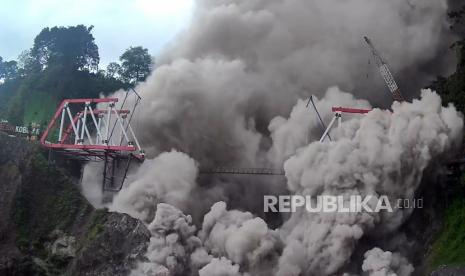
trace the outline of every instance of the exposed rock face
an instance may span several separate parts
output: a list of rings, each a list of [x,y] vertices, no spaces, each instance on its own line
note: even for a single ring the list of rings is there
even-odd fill
[[[105,218],[101,228],[92,231],[98,231],[80,251],[77,256],[73,261],[70,268],[67,272],[71,275],[128,275],[137,260],[142,260],[147,248],[148,242],[150,238],[150,233],[142,222],[131,217],[125,214],[113,213],[109,213]]]
[[[74,179],[70,174],[69,169],[76,165],[65,161],[50,165],[47,161],[46,156],[37,146],[21,139],[8,137],[0,133],[0,275],[128,275],[138,260],[143,260],[151,234],[143,223],[125,214],[111,213],[106,210],[96,210],[82,197]]]
[[[14,272],[21,273],[23,269],[29,272],[29,266],[32,262],[31,258],[26,258],[20,251],[16,245],[15,240],[16,237],[14,221],[11,214],[14,213],[15,197],[22,182],[22,169],[26,164],[25,160],[29,159],[28,155],[31,151],[31,145],[9,137],[0,133],[0,275],[16,275]]]
[[[47,246],[47,250],[51,252],[49,253],[59,258],[72,258],[76,256],[76,240],[74,236],[68,236],[60,230],[56,230],[52,232],[52,234],[51,238],[56,238],[56,240],[52,243]]]
[[[465,267],[456,267],[442,266],[440,267],[431,273],[431,276],[461,276],[465,275]]]

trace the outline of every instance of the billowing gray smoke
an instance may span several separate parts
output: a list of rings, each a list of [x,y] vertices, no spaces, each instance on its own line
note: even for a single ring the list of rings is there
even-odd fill
[[[173,148],[186,152],[203,165],[219,164],[244,166],[264,162],[261,148],[269,146],[268,129],[269,121],[277,115],[286,116],[297,100],[312,95],[322,96],[328,87],[336,85],[358,97],[367,99],[375,105],[390,106],[391,99],[374,64],[368,64],[371,55],[363,40],[364,35],[369,35],[388,61],[393,72],[403,72],[395,76],[401,77],[409,67],[430,61],[444,42],[444,31],[447,27],[446,19],[447,5],[445,0],[396,0],[388,1],[376,0],[327,1],[309,0],[282,1],[272,0],[231,1],[211,1],[199,0],[191,26],[157,58],[157,67],[147,81],[136,87],[143,97],[136,122],[141,130],[139,136],[150,157]],[[414,78],[409,78],[410,83],[425,79],[424,75],[416,74]],[[403,91],[418,94],[420,86],[414,91]],[[435,71],[434,76],[445,72]]]
[[[126,187],[125,192],[117,194],[113,200],[113,205],[115,209],[125,210],[134,217],[144,220],[150,220],[154,216],[153,212],[156,208],[157,203],[162,202],[172,204],[184,210],[188,211],[186,203],[192,192],[198,171],[194,160],[182,153],[176,152],[167,152],[160,154],[157,158],[146,160],[128,180],[132,184]],[[178,170],[177,174],[172,173]]]
[[[344,268],[356,248],[360,239],[365,235],[382,236],[396,231],[409,216],[413,209],[395,209],[391,212],[310,213],[300,208],[288,217],[280,228],[272,230],[264,220],[248,212],[228,210],[225,202],[216,202],[204,217],[199,230],[193,225],[192,218],[183,214],[182,209],[187,213],[196,212],[191,209],[186,210],[185,206],[201,200],[194,191],[202,188],[200,183],[195,181],[196,166],[188,156],[177,152],[169,152],[160,155],[139,168],[149,172],[139,172],[139,177],[128,184],[115,199],[112,207],[116,210],[132,213],[146,220],[150,220],[148,213],[155,212],[155,216],[149,227],[153,235],[147,256],[149,262],[141,263],[134,274],[147,275],[329,275],[345,272]],[[433,162],[444,160],[461,145],[463,120],[454,107],[442,107],[440,97],[430,90],[423,90],[421,100],[394,104],[391,111],[375,109],[366,115],[348,119],[333,134],[335,141],[323,143],[316,141],[294,149],[294,153],[284,164],[287,181],[287,188],[292,194],[309,196],[330,195],[343,195],[345,199],[355,195],[380,197],[386,196],[395,203],[396,198],[413,199],[425,168]],[[365,261],[359,265],[360,272],[364,271],[373,275],[409,275],[413,268],[399,253],[383,252],[375,248],[365,253]],[[294,133],[306,125],[299,124],[299,117],[290,115],[289,119],[280,118],[280,127]],[[326,95],[330,100],[343,99],[348,95],[331,88]],[[273,134],[273,145],[282,145],[287,137]],[[303,103],[299,101],[293,110],[298,110]],[[351,104],[367,104],[353,99]],[[171,206],[160,202],[171,202]],[[176,195],[173,200],[169,195]],[[321,102],[329,101],[325,98]]]
[[[364,272],[368,272],[371,276],[387,276],[392,275],[407,276],[411,274],[414,269],[412,265],[410,265],[406,259],[398,254],[397,253],[385,252],[379,248],[374,248],[365,253],[365,259],[362,268]]]
[[[263,195],[289,193],[299,195],[388,196],[389,200],[414,197],[426,167],[439,164],[460,146],[463,120],[453,107],[441,107],[440,97],[430,91],[423,91],[421,99],[410,103],[394,103],[391,111],[375,109],[365,116],[346,116],[341,127],[331,133],[335,141],[324,143],[315,142],[323,132],[313,111],[305,106],[311,93],[326,123],[332,118],[331,106],[369,108],[380,105],[389,106],[390,97],[373,64],[366,64],[371,56],[362,39],[364,35],[370,36],[390,63],[393,71],[414,74],[413,86],[429,77],[418,65],[432,61],[443,45],[447,6],[446,0],[359,0],[341,1],[295,0],[288,1],[268,0],[235,1],[229,0],[199,0],[191,26],[158,57],[157,67],[147,81],[135,87],[143,99],[132,124],[148,156],[145,163],[131,172],[122,191],[114,199],[110,209],[128,213],[147,222],[152,236],[146,260],[132,272],[138,275],[326,275],[349,273],[363,273],[371,275],[410,275],[412,268],[407,259],[396,252],[383,251],[381,245],[373,244],[355,271],[346,268],[362,237],[369,235],[384,235],[396,231],[409,216],[411,211],[396,208],[393,213],[309,213],[304,210],[278,216],[263,213]],[[206,177],[198,174],[203,168],[212,166],[285,168],[286,177]],[[92,178],[98,168],[87,166],[83,183],[85,194],[96,203],[101,195],[98,189],[91,189],[101,182]],[[442,68],[435,68],[427,72],[441,73]],[[418,94],[419,89],[406,91],[410,95]]]
[[[249,87],[248,91],[267,95],[266,103],[255,103],[259,106],[271,105],[273,115],[294,104],[295,95],[306,96],[316,93],[322,93],[328,86],[337,85],[377,104],[385,104],[389,97],[380,93],[373,93],[373,88],[382,88],[382,83],[373,64],[368,64],[369,52],[362,39],[365,34],[370,37],[389,62],[394,72],[398,72],[398,79],[408,75],[408,83],[414,89],[405,92],[418,94],[419,88],[424,86],[429,77],[435,78],[441,68],[437,68],[438,64],[427,70],[419,68],[418,64],[424,64],[436,57],[439,50],[442,54],[440,59],[447,60],[443,50],[448,48],[450,41],[444,31],[449,28],[446,22],[447,0],[403,0],[381,1],[358,0],[342,1],[296,0],[291,1],[265,0],[238,1],[232,0],[199,0],[191,27],[158,59],[161,64],[168,64],[183,57],[191,61],[210,59],[232,61],[238,60],[244,63],[246,73],[258,73],[261,77],[251,76],[252,79],[260,81],[258,86]],[[429,71],[430,76],[425,76],[422,71]],[[242,78],[235,83],[243,83],[246,79]],[[217,79],[219,72],[210,77]]]
[[[338,141],[330,144],[315,142],[300,150],[297,154],[286,161],[285,168],[289,188],[293,193],[313,196],[322,195],[338,195],[351,196],[386,195],[393,200],[397,198],[413,199],[421,179],[423,171],[432,160],[442,160],[444,154],[450,152],[460,146],[463,121],[454,107],[442,108],[439,96],[425,89],[420,100],[415,100],[411,103],[393,104],[393,112],[375,109],[359,120],[354,119],[343,124]],[[367,213],[363,212],[353,213],[321,213],[295,212],[282,228],[286,246],[280,260],[280,275],[296,275],[319,271],[319,275],[330,275],[337,272],[350,257],[360,238],[366,233],[373,232],[385,234],[397,230],[414,209],[395,209],[394,212]],[[296,253],[303,256],[304,262],[299,263],[295,257]]]

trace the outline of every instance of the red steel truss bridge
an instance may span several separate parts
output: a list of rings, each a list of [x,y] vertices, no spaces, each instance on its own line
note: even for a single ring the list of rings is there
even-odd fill
[[[132,160],[143,162],[145,155],[131,125],[131,120],[140,98],[136,93],[137,99],[132,110],[123,108],[127,98],[127,93],[121,107],[117,107],[118,98],[84,99],[66,99],[62,101],[49,124],[41,137],[40,142],[42,146],[51,150],[82,161],[104,161],[103,184],[103,189],[108,190],[121,188]],[[120,177],[115,176],[119,173]]]

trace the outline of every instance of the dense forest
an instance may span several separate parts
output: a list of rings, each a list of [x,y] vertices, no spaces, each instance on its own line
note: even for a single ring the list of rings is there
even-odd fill
[[[457,62],[456,71],[449,77],[438,76],[437,80],[434,81],[430,87],[440,94],[445,104],[452,103],[463,113],[465,113],[465,93],[464,95],[465,87],[465,5],[461,9],[449,13],[451,24],[450,28],[457,36],[458,40],[449,47],[457,53]]]
[[[5,61],[0,55],[0,119],[8,121],[12,124],[21,125],[27,125],[34,123],[44,126],[52,115],[58,102],[65,98],[93,98],[113,92],[121,88],[126,89],[145,79],[149,75],[153,62],[148,50],[140,46],[128,48],[125,52],[121,54],[119,62],[110,62],[105,70],[99,69],[100,60],[98,47],[92,34],[93,26],[76,25],[78,26],[45,28],[36,36],[30,49],[23,51],[17,60]]]
[[[465,174],[462,169],[457,170],[457,175],[445,183],[447,186],[440,186],[436,194],[439,200],[446,205],[434,207],[442,214],[442,230],[435,236],[428,255],[428,265],[430,270],[446,264],[450,266],[458,266],[462,267],[465,263],[465,248],[462,243],[465,238]],[[448,77],[440,76],[429,86],[441,95],[444,105],[451,103],[455,105],[465,115],[465,11],[465,5],[458,10],[449,13],[449,17],[451,24],[451,31],[457,35],[457,40],[449,48],[457,54],[457,63],[455,72]]]

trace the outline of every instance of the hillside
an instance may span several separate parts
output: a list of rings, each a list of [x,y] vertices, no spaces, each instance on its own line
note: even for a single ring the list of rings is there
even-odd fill
[[[144,224],[124,214],[110,213],[105,210],[95,210],[81,195],[76,185],[76,180],[71,172],[77,169],[75,164],[66,163],[62,166],[49,165],[46,158],[46,153],[34,144],[0,134],[0,271],[0,275],[126,275],[137,260],[142,259],[150,235]]]

